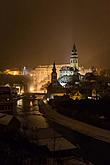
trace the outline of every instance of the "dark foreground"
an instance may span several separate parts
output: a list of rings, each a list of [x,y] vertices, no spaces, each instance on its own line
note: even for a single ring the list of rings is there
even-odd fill
[[[57,108],[56,110],[55,107],[55,103],[54,105],[54,109],[52,106],[48,106],[52,108],[50,108],[42,103],[41,106],[44,111],[45,115],[47,116],[48,120],[51,125],[55,129],[63,135],[66,139],[70,141],[74,144],[79,147],[82,155],[83,155],[83,159],[86,161],[89,161],[96,165],[106,165],[110,164],[110,145],[109,141],[98,140],[98,138],[91,137],[86,135],[79,131],[75,130],[74,129],[74,124],[72,128],[68,126],[69,118],[72,118],[70,117],[66,117],[68,118],[67,122],[63,114],[59,113]],[[110,134],[108,130],[109,136]],[[95,127],[97,125],[96,123]],[[55,114],[54,112],[55,110]]]

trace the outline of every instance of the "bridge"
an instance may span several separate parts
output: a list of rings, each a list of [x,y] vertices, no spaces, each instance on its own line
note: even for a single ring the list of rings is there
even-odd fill
[[[29,109],[30,103],[30,101],[33,101],[41,99],[45,96],[45,93],[25,93],[21,95],[7,95],[5,99],[5,100],[2,101],[1,99],[0,104],[0,112],[3,113],[16,113],[17,102],[20,100],[24,101],[23,102],[23,106],[26,107],[28,108],[26,109]]]
[[[15,95],[17,96],[13,97],[13,100],[28,99],[32,100],[30,99],[36,99],[34,98],[39,99],[43,99],[43,97],[44,97],[46,93],[24,93],[21,95]]]
[[[24,93],[23,96],[26,97],[33,97],[39,99],[43,99],[43,97],[47,94],[45,93]]]
[[[98,165],[106,165],[110,164],[110,154],[109,156],[110,150],[110,132],[109,130],[105,130],[92,125],[87,124],[83,122],[70,118],[58,113],[56,110],[51,108],[51,106],[42,102],[40,102],[40,107],[43,112],[47,118],[49,122],[54,128],[55,129],[60,132],[63,136],[77,146],[80,147],[83,154],[85,158],[86,159],[92,162],[93,164]]]

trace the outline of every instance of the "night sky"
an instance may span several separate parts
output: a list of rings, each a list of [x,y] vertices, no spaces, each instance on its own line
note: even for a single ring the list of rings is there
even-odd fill
[[[79,60],[79,65],[82,65],[86,67],[95,66],[100,67],[109,68],[110,50],[110,0],[5,0],[0,2],[0,69],[12,67],[12,68],[17,67],[16,68],[25,66],[33,68],[41,64],[52,64],[55,59],[56,64],[69,63],[69,59],[72,47],[75,42],[78,50]]]

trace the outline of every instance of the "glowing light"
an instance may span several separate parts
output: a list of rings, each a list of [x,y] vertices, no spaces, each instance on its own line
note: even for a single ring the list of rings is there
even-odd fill
[[[32,85],[30,88],[30,92],[34,92],[34,87]]]
[[[16,75],[20,75],[20,71],[7,69],[7,70],[4,71],[5,74]]]
[[[31,72],[30,76],[32,77],[33,75]]]

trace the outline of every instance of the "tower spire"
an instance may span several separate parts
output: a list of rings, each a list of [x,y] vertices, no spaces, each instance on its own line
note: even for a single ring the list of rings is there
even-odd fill
[[[74,68],[72,69],[78,69],[78,58],[77,51],[75,43],[74,43],[72,51],[70,57],[70,66]]]
[[[54,60],[52,71],[55,72],[56,72],[56,69],[55,62]]]
[[[57,81],[57,74],[56,70],[55,61],[54,61],[52,70],[51,77],[51,83],[53,83]]]
[[[77,51],[75,43],[74,43],[72,51],[72,53],[77,54]]]

